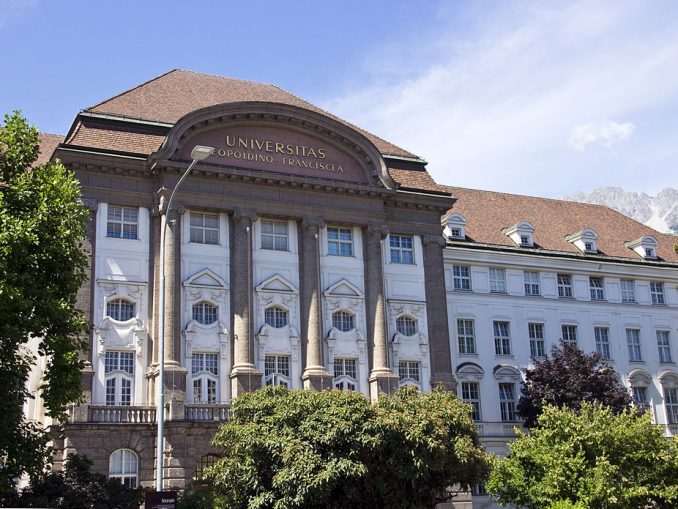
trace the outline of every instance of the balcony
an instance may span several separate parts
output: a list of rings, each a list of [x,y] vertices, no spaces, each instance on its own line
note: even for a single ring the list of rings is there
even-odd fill
[[[95,404],[93,405],[74,405],[70,407],[69,423],[95,423],[118,424],[156,424],[156,406],[132,406],[118,405],[114,406]],[[217,422],[224,422],[230,418],[230,404],[189,404],[173,401],[166,404],[165,415],[165,421],[180,421],[184,420],[206,422],[212,421]]]
[[[516,437],[515,428],[523,429],[520,422],[511,423],[513,422],[491,422],[481,421],[475,423],[480,437],[494,437],[511,438]]]
[[[230,405],[226,404],[187,404],[185,407],[185,419],[191,421],[218,421],[222,422],[227,420],[230,416]]]

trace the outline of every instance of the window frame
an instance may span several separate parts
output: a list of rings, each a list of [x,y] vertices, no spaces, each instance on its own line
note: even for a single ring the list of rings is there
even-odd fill
[[[136,302],[122,297],[115,297],[115,298],[107,300],[106,305],[106,316],[111,319],[120,322],[125,322],[134,319],[136,316]],[[123,304],[128,306],[128,311],[130,314],[128,318],[123,319]],[[111,309],[116,308],[118,309]]]
[[[652,305],[665,305],[666,301],[664,287],[664,283],[656,281],[650,281],[650,292]]]
[[[673,425],[678,424],[678,387],[669,387],[663,386],[664,400],[664,404],[666,415],[667,420],[667,424]]]
[[[327,254],[331,256],[354,257],[353,233],[353,229],[349,227],[328,226],[326,229],[327,241]],[[342,235],[347,236],[349,238],[342,238]],[[347,252],[342,250],[347,247]]]
[[[490,293],[498,293],[503,294],[507,293],[506,278],[505,268],[501,268],[489,267],[489,273]],[[501,277],[497,277],[498,274]]]
[[[528,322],[528,334],[530,345],[530,358],[542,358],[546,357],[545,342],[544,323],[538,322]]]
[[[190,211],[189,218],[189,243],[208,245],[220,245],[220,215],[217,213]],[[207,219],[216,221],[216,226],[205,225]],[[200,224],[193,224],[198,222],[198,218],[200,220]],[[213,238],[215,234],[217,238]]]
[[[108,478],[117,480],[123,485],[128,487],[135,488],[139,485],[139,456],[135,451],[125,448],[121,448],[112,452],[109,458]],[[120,472],[114,472],[113,463],[115,458],[116,462],[119,455],[120,459]],[[134,467],[133,471],[127,471],[127,467],[131,466],[132,462],[126,459],[131,456],[134,460]]]
[[[460,399],[464,402],[473,406],[472,419],[476,422],[482,421],[480,385],[478,381],[463,381],[462,379],[460,389],[461,390]]]
[[[625,331],[627,343],[627,347],[629,358],[629,362],[643,362],[642,350],[642,346],[640,336],[640,328],[626,328]]]
[[[212,302],[205,300],[201,300],[193,304],[191,308],[192,315],[192,319],[204,326],[208,326],[217,322],[219,317],[219,306],[212,303]],[[213,316],[213,320],[207,322],[207,320]]]
[[[349,332],[356,328],[356,318],[354,314],[344,309],[340,309],[332,313],[332,327],[342,332]]]
[[[564,344],[570,344],[574,346],[578,346],[578,328],[577,324],[561,324],[561,338]]]
[[[537,296],[541,295],[540,275],[538,271],[523,271],[524,286],[525,296]]]
[[[502,422],[517,422],[516,408],[515,383],[509,382],[501,382],[498,384],[499,388],[500,416]],[[509,388],[511,398],[506,398]]]
[[[592,301],[605,301],[605,295],[604,278],[595,276],[589,276],[589,284],[590,296]]]
[[[510,321],[494,320],[493,323],[493,329],[495,344],[495,356],[512,356],[510,328]],[[501,330],[505,327],[505,331]]]
[[[193,391],[193,404],[215,404],[219,402],[219,354],[215,352],[192,352],[191,363],[191,376]]]
[[[420,386],[422,377],[421,368],[421,362],[413,360],[399,360],[398,369],[399,381],[399,385],[415,385]]]
[[[133,207],[114,205],[107,205],[106,230],[106,238],[110,238],[128,240],[139,240],[139,207]],[[118,228],[111,229],[111,225],[115,225],[119,226],[119,232],[114,231]],[[118,209],[120,212],[119,217],[112,217]],[[125,217],[129,213],[128,219]]]
[[[271,219],[260,219],[260,246],[262,250],[276,251],[285,252],[289,252],[289,225],[288,221]],[[276,229],[284,229],[284,233],[281,231],[276,231]],[[270,226],[270,231],[264,231],[269,228]]]
[[[287,354],[267,353],[264,358],[264,378],[265,386],[274,385],[274,386],[283,385],[288,388],[291,388],[291,356]]]
[[[574,298],[573,283],[571,274],[563,274],[559,273],[557,276],[557,284],[558,296],[559,298],[568,299]]]
[[[471,278],[470,267],[466,265],[453,265],[453,289],[456,291],[471,291],[472,287],[471,282]]]
[[[657,329],[656,332],[658,351],[659,363],[672,363],[671,345],[671,341],[670,330],[664,329]]]
[[[104,397],[106,406],[130,406],[134,403],[135,373],[135,352],[124,350],[107,350],[104,354]],[[123,364],[123,357],[126,361]]]
[[[475,326],[474,319],[462,318],[457,318],[458,351],[459,355],[476,355],[477,353],[475,335]]]
[[[274,328],[279,329],[285,327],[289,325],[289,311],[281,306],[277,305],[273,305],[265,308],[264,311],[264,322],[270,326]]]
[[[635,285],[635,280],[631,279],[621,279],[620,281],[621,295],[622,303],[633,303],[637,302],[636,298]],[[627,287],[630,286],[630,289]]]
[[[396,318],[396,331],[404,336],[409,337],[416,335],[418,332],[418,320],[410,315],[402,315]]]
[[[414,237],[411,235],[389,234],[389,241],[390,263],[398,264],[415,265],[414,241]],[[403,246],[403,242],[409,241],[409,247]]]
[[[359,387],[358,380],[358,363],[356,358],[352,357],[335,357],[333,360],[333,388],[345,391],[357,392]]]
[[[603,359],[607,360],[611,360],[610,341],[610,328],[606,326],[594,326],[594,338],[596,346],[596,351],[600,354]]]

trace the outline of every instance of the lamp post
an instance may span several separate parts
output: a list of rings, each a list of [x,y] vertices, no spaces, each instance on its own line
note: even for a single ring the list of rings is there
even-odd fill
[[[156,418],[157,422],[157,450],[156,454],[157,462],[156,491],[163,491],[164,445],[164,377],[165,361],[164,357],[165,345],[165,265],[166,231],[168,224],[168,217],[171,211],[172,202],[176,192],[188,176],[197,162],[203,160],[213,153],[214,148],[210,147],[197,145],[191,152],[192,161],[172,191],[164,214],[161,219],[160,264],[160,293],[159,320],[158,347],[158,369]]]

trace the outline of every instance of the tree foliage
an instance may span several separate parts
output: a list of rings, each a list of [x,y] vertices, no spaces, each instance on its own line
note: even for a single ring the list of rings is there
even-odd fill
[[[71,454],[65,464],[64,472],[48,473],[34,479],[30,486],[25,489],[11,500],[4,500],[3,507],[48,507],[56,509],[138,509],[143,497],[143,488],[132,488],[125,486],[115,479],[109,479],[104,475],[91,472],[91,461],[83,455]]]
[[[538,426],[528,434],[519,433],[519,438],[510,444],[508,457],[496,465],[486,486],[501,504],[513,503],[530,509],[553,508],[591,508],[634,509],[646,507],[673,508],[678,507],[678,443],[674,440],[667,440],[659,427],[653,425],[649,414],[639,414],[630,409],[614,414],[612,410],[597,403],[584,402],[577,413],[565,408],[561,409],[548,405],[538,420]]]
[[[38,155],[38,132],[28,125],[18,112],[5,116],[4,126],[0,128],[0,458],[4,466],[0,471],[0,492],[8,489],[13,479],[26,472],[36,475],[41,472],[48,454],[44,430],[24,419],[22,407],[29,396],[26,387],[29,372],[36,359],[27,346],[31,337],[38,342],[38,354],[46,359],[40,392],[47,415],[58,418],[62,416],[67,403],[77,400],[81,395],[79,351],[86,346],[82,333],[87,329],[83,314],[75,309],[76,292],[85,280],[86,257],[80,248],[88,212],[78,201],[80,196],[79,185],[73,174],[59,162],[31,168]]]
[[[575,345],[562,342],[561,346],[552,346],[550,358],[535,361],[534,366],[525,369],[525,380],[522,385],[520,398],[517,407],[517,413],[524,421],[526,427],[530,428],[535,426],[545,403],[577,411],[584,401],[597,401],[606,406],[610,406],[614,412],[620,412],[630,407],[632,400],[628,392],[621,384],[613,368],[596,352],[586,354]]]
[[[457,484],[464,486],[480,482],[487,476],[489,460],[480,446],[469,408],[449,392],[437,391],[423,395],[414,389],[399,390],[394,396],[371,404],[360,394],[336,391],[292,391],[279,387],[265,389],[239,397],[234,403],[230,420],[221,427],[214,440],[214,444],[225,449],[224,455],[208,474],[213,483],[219,507],[258,509],[279,508],[386,508],[399,509],[430,508],[436,503],[450,498],[449,486]]]

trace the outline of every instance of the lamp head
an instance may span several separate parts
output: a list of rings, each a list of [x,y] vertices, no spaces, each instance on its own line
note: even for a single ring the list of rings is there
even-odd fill
[[[191,152],[191,156],[194,160],[198,161],[202,161],[213,153],[214,149],[213,147],[206,146],[196,145]]]

